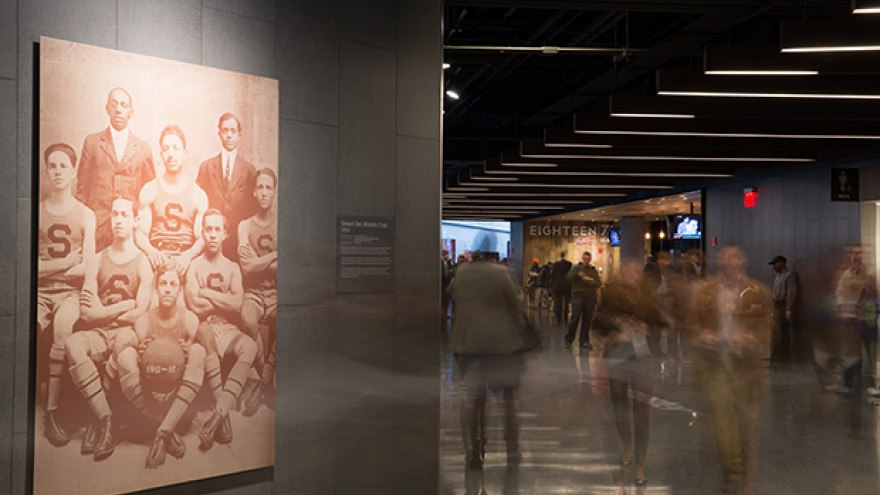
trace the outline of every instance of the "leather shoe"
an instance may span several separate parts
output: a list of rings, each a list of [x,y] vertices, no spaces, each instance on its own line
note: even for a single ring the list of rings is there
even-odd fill
[[[82,455],[93,455],[97,441],[97,435],[98,431],[95,423],[89,423],[86,428],[82,441],[81,452]]]
[[[147,457],[146,464],[146,469],[154,469],[164,464],[166,457],[166,432],[158,431],[153,441]]]
[[[53,446],[60,447],[65,445],[69,442],[70,438],[69,434],[62,429],[59,424],[55,415],[56,411],[55,410],[46,412],[44,419],[44,434],[47,439]]]
[[[223,444],[227,444],[231,443],[233,439],[233,435],[231,422],[228,414],[220,423],[216,431],[215,435],[215,439],[218,443]]]
[[[165,445],[167,453],[178,459],[184,457],[186,450],[186,446],[185,444],[178,434],[172,431],[165,436]]]
[[[204,451],[206,451],[212,448],[214,442],[214,438],[222,419],[217,411],[214,411],[212,415],[203,425],[198,435],[200,440],[200,444],[199,448]]]
[[[94,457],[95,461],[100,461],[109,457],[115,451],[115,446],[112,434],[112,424],[111,419],[108,417],[101,421],[101,428],[98,436],[98,440],[94,448]]]

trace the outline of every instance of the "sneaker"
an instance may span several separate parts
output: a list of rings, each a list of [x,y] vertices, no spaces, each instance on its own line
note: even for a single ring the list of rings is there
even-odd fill
[[[580,344],[580,346],[581,348],[591,350],[593,349],[593,346],[588,342]]]
[[[865,393],[868,395],[873,396],[880,396],[880,389],[877,388],[873,386],[870,386],[865,389]]]

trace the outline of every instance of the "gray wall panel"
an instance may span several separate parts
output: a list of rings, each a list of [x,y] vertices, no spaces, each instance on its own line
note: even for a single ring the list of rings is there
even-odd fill
[[[340,0],[340,39],[362,43],[374,46],[394,50],[397,46],[397,0],[377,0],[366,2],[359,0]]]
[[[17,155],[19,164],[16,193],[18,197],[31,197],[31,170],[25,164],[31,163],[31,129],[33,129],[33,102],[32,98],[34,43],[39,41],[40,36],[45,36],[110,48],[116,48],[116,36],[117,16],[115,0],[75,0],[60,2],[49,0],[36,0],[19,2],[18,61],[18,132]]]
[[[17,199],[16,204],[16,234],[17,242],[15,279],[16,283],[14,335],[15,333],[13,383],[14,391],[13,428],[14,433],[27,432],[28,392],[28,381],[31,359],[29,345],[29,338],[31,330],[30,312],[32,295],[31,278],[31,209],[33,202],[29,199]]]
[[[284,306],[279,309],[277,352],[283,359],[278,364],[276,422],[278,430],[276,449],[275,488],[278,492],[325,485],[333,481],[335,465],[334,422],[335,404],[338,388],[334,380],[333,354],[336,343],[335,333],[336,313],[332,304],[318,305]]]
[[[285,27],[278,30],[277,56],[277,73],[279,80],[281,118],[294,119],[301,121],[334,125],[338,124],[339,94],[339,46],[338,1],[327,1],[293,0],[280,2],[278,15],[279,25]]]
[[[17,100],[16,95],[16,82],[12,80],[0,80],[0,149],[9,151],[0,155],[0,200],[0,211],[10,212],[15,210],[15,191],[16,171],[15,162],[16,154],[12,152],[15,148],[17,138],[16,117]],[[6,276],[0,282],[0,316],[12,315],[14,310],[15,292],[15,278]],[[13,273],[16,262],[16,245],[14,241],[8,240],[0,245],[0,273],[8,274]],[[0,232],[15,232],[16,224],[16,219],[14,215],[1,215],[0,220]]]
[[[396,94],[395,57],[393,52],[365,45],[343,41],[341,45],[340,96],[339,214],[392,215],[394,211],[395,184],[394,180],[396,133],[394,103]]]
[[[28,439],[31,434],[30,432],[23,432],[13,434],[12,444],[11,483],[11,493],[20,494],[28,493],[26,488],[29,482],[27,471],[28,452],[27,451]]]
[[[13,437],[12,425],[13,409],[13,375],[14,333],[14,318],[6,316],[0,318],[0,493],[13,493],[11,489]]]
[[[442,32],[440,26],[442,14],[434,0],[412,0],[399,3],[398,66],[398,91],[397,108],[398,134],[435,139],[440,135],[440,117],[442,69],[443,55],[439,41]],[[426,52],[424,46],[436,46],[434,50]]]
[[[214,9],[203,8],[203,17],[202,60],[205,65],[267,77],[275,77],[275,27],[274,23],[249,17],[245,17]]]
[[[162,0],[147,2],[136,0],[118,0],[118,49],[141,54],[197,64],[202,61],[202,8],[200,0]]]
[[[5,13],[0,18],[0,51],[0,78],[14,79],[17,74],[17,55],[16,51],[17,43],[17,0],[0,0],[0,12]]]
[[[279,231],[281,256],[292,261],[279,266],[279,304],[305,304],[325,301],[335,296],[337,191],[338,130],[332,127],[299,123],[282,120],[280,134],[281,139],[279,173],[279,212],[299,212],[286,217],[289,221],[279,223]],[[304,167],[305,173],[295,171],[295,167]]]
[[[269,21],[275,20],[276,10],[276,0],[204,0],[203,4],[206,7],[244,16],[256,18]],[[288,0],[280,0],[282,4]]]

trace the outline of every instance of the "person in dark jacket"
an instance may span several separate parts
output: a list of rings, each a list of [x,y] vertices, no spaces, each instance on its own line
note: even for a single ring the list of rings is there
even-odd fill
[[[581,348],[593,349],[589,339],[590,327],[598,296],[598,290],[602,285],[601,279],[595,267],[591,265],[591,252],[583,252],[582,261],[573,267],[566,276],[566,280],[571,282],[572,296],[572,315],[565,338],[565,348],[570,347],[580,326],[580,335],[579,340]]]
[[[572,267],[571,262],[566,259],[566,253],[561,251],[559,260],[553,263],[551,271],[551,289],[553,297],[554,313],[556,315],[557,323],[567,322],[571,296],[571,284],[566,278]]]

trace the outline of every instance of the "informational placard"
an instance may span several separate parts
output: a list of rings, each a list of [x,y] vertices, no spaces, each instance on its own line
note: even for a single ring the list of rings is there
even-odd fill
[[[392,292],[394,287],[394,244],[395,232],[394,219],[389,217],[339,216],[337,226],[337,292],[344,293],[377,292]]]

